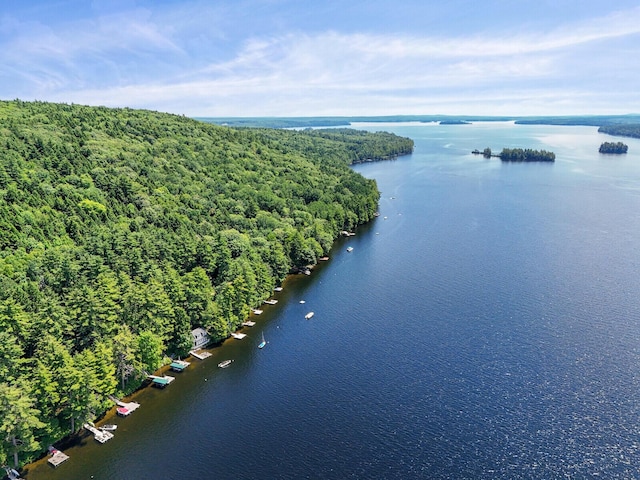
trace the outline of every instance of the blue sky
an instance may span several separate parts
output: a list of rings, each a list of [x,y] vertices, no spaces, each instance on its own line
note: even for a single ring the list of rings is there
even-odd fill
[[[289,116],[435,114],[484,115],[551,115],[640,113],[640,2],[636,0],[437,0],[325,0],[94,0],[1,0],[0,11],[0,98],[153,109],[191,116]]]

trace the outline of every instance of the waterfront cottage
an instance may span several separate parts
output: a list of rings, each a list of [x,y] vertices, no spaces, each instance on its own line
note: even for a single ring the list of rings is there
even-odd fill
[[[200,327],[192,330],[192,340],[193,348],[196,349],[205,347],[210,341],[207,331],[203,328]]]

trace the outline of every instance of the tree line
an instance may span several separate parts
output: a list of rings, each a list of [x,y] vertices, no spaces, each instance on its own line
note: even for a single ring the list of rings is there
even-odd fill
[[[342,131],[294,131],[259,129],[232,129],[174,115],[127,109],[16,101],[0,102],[0,412],[0,463],[34,460],[53,442],[69,434],[110,407],[109,395],[122,396],[138,388],[147,374],[162,365],[167,356],[185,356],[191,345],[191,329],[203,325],[215,343],[227,337],[291,270],[311,264],[327,253],[341,230],[350,230],[374,217],[379,197],[376,183],[354,172],[348,165],[363,158],[387,158],[413,150],[413,141],[389,134]]]

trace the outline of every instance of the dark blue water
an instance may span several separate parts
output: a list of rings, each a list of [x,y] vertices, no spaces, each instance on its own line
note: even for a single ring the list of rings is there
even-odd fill
[[[295,276],[286,283],[277,306],[267,308],[245,340],[229,340],[206,361],[194,363],[165,390],[146,389],[135,398],[143,406],[128,419],[120,419],[115,438],[103,446],[87,437],[81,446],[66,450],[73,458],[55,471],[42,463],[32,468],[26,479],[175,479],[194,478],[247,479],[445,478],[460,479],[640,478],[640,248],[640,140],[625,139],[631,152],[625,156],[600,156],[598,145],[610,139],[589,127],[520,126],[493,123],[457,126],[417,125],[359,125],[370,130],[390,130],[416,140],[415,154],[397,160],[356,166],[363,175],[376,179],[382,194],[379,219],[336,244],[330,259],[309,277]],[[505,164],[468,153],[488,146],[498,152],[504,147],[542,148],[556,152],[556,164]],[[230,368],[221,371],[216,364],[227,357],[236,359]],[[256,348],[262,330],[269,343],[263,351]],[[306,321],[303,315],[312,310],[316,316]]]

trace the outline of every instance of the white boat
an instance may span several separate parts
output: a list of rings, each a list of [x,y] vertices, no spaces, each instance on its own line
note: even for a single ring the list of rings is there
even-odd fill
[[[283,287],[276,287],[275,286],[274,291],[279,292],[281,292],[283,289]]]
[[[347,252],[349,252],[353,251],[353,247],[349,247],[345,250],[347,250]]]
[[[107,424],[100,426],[99,429],[105,431],[114,431],[117,429],[117,425],[113,424]]]
[[[264,334],[262,332],[262,340],[260,344],[259,343],[258,348],[262,349],[263,348],[266,346],[266,342],[264,338]]]
[[[310,312],[305,315],[305,319],[310,319],[314,316],[314,312]]]
[[[301,304],[305,304],[305,300],[300,300],[299,303]]]
[[[227,359],[229,360],[225,360],[219,363],[218,366],[220,368],[226,368],[234,361],[231,359]]]

